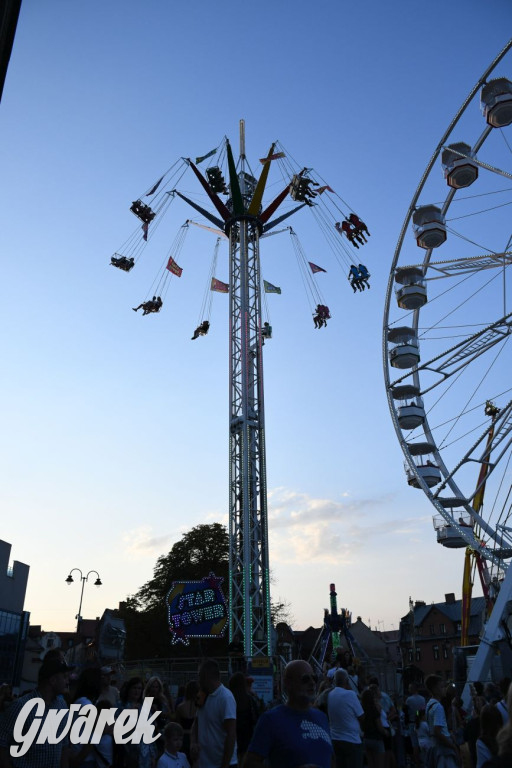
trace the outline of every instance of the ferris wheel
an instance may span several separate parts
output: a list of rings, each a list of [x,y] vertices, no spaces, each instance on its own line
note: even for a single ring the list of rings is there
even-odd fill
[[[383,338],[384,376],[391,416],[405,459],[406,480],[410,486],[424,492],[434,507],[434,527],[438,543],[451,549],[470,548],[479,558],[482,584],[496,596],[503,582],[512,553],[512,116],[512,39],[485,71],[453,118],[430,160],[408,208],[392,262],[385,303]]]

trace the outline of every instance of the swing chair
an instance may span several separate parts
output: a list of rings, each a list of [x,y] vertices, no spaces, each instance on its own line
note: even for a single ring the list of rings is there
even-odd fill
[[[143,302],[137,307],[132,307],[133,311],[143,310],[143,316],[159,312],[163,304],[169,288],[172,276],[181,277],[182,269],[177,263],[184,245],[185,239],[189,229],[188,221],[181,226],[160,270],[152,284]],[[152,294],[152,299],[147,298]]]
[[[313,267],[306,257],[303,247],[295,231],[290,226],[289,230],[303,284],[305,289],[309,305],[313,315],[314,327],[318,329],[327,326],[327,320],[331,318],[329,307],[327,306],[313,275]],[[326,271],[321,269],[319,270],[317,266],[315,271]]]
[[[210,328],[210,324],[213,296],[213,291],[212,284],[215,279],[216,268],[219,249],[222,237],[218,237],[215,245],[209,273],[200,310],[196,327],[191,340],[195,340],[201,336],[207,335]]]

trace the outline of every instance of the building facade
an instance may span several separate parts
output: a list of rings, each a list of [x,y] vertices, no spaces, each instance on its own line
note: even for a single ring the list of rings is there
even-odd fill
[[[28,630],[29,614],[23,610],[29,571],[29,566],[17,561],[10,565],[11,544],[0,540],[0,683],[10,683],[14,688],[19,688],[23,659],[24,649]]]
[[[405,686],[412,682],[422,683],[429,674],[437,674],[448,680],[454,678],[454,650],[460,646],[461,636],[461,622],[462,600],[456,600],[454,593],[445,594],[445,602],[428,604],[422,601],[415,602],[412,610],[400,620],[400,638],[399,642]],[[469,631],[469,645],[478,645],[485,616],[485,601],[483,597],[472,598]]]

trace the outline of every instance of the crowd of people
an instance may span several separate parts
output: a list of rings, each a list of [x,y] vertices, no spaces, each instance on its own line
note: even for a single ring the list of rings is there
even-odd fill
[[[512,686],[508,677],[503,679],[500,685],[474,683],[469,711],[465,712],[456,686],[437,675],[428,675],[421,690],[412,682],[405,697],[391,696],[382,690],[377,677],[371,677],[362,686],[352,667],[343,668],[344,659],[340,656],[321,681],[313,706],[324,712],[327,717],[337,768],[418,768],[512,768]]]
[[[167,685],[157,676],[127,678],[119,690],[113,683],[111,667],[89,667],[76,674],[59,651],[49,651],[40,667],[37,689],[18,698],[12,697],[9,686],[0,687],[0,767],[41,768],[272,768],[482,768],[512,768],[512,687],[508,678],[500,685],[474,683],[470,712],[464,712],[456,687],[437,675],[428,675],[421,690],[413,683],[403,700],[382,690],[378,678],[360,679],[349,653],[340,654],[319,678],[306,660],[289,661],[283,673],[282,695],[266,707],[252,690],[254,680],[242,670],[233,672],[226,687],[221,681],[219,663],[207,658],[199,667],[197,678],[189,680],[174,700]],[[81,734],[87,730],[83,713],[92,708],[96,724],[106,722],[99,738],[71,739],[65,728],[69,716],[75,724],[82,717]],[[120,720],[132,723],[127,734],[143,714],[152,727],[155,740],[114,738],[116,725]],[[40,718],[41,732],[55,724],[57,739],[33,740],[23,755],[13,756],[11,749],[37,730],[36,718]],[[33,706],[24,721],[23,735],[16,723],[22,709],[36,698],[44,702],[43,710]]]

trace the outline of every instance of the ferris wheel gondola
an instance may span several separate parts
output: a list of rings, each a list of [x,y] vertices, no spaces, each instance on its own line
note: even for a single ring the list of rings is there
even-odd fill
[[[512,384],[510,380],[512,321],[510,294],[512,287],[511,219],[505,214],[512,202],[512,188],[503,181],[512,179],[512,82],[506,77],[489,78],[499,64],[512,76],[511,40],[486,70],[456,114],[434,152],[408,208],[392,262],[386,297],[383,336],[384,374],[390,412],[405,459],[408,485],[423,491],[434,507],[434,525],[438,543],[450,549],[469,548],[488,563],[498,585],[503,582],[512,554]]]

